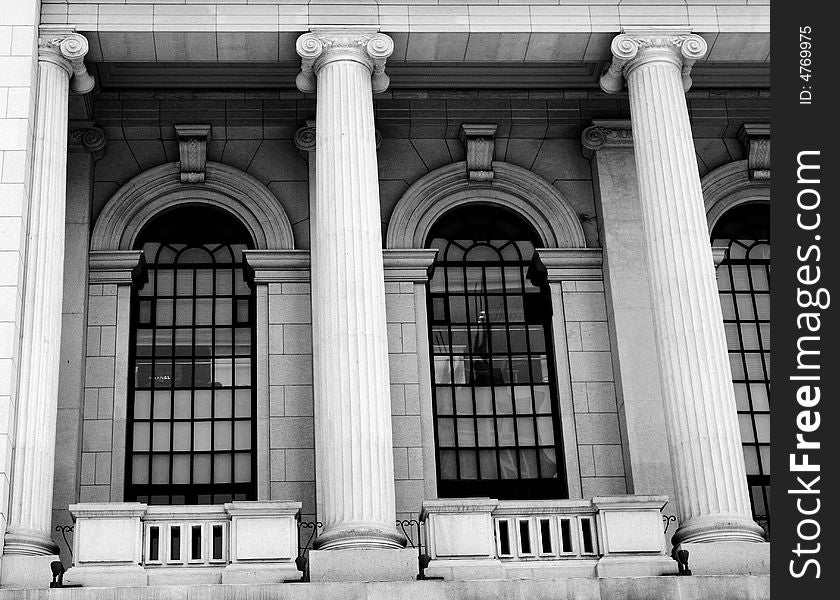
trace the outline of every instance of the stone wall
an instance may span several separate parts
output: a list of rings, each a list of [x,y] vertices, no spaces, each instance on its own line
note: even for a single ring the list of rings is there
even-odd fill
[[[614,378],[603,283],[598,281],[562,282],[565,317],[576,434],[578,446],[582,495],[587,498],[597,495],[613,495],[627,493],[626,487]]]
[[[301,501],[303,520],[314,520],[316,512],[314,440],[314,416],[312,377],[312,346],[310,288],[309,283],[270,283],[268,301],[269,336],[270,500]]]

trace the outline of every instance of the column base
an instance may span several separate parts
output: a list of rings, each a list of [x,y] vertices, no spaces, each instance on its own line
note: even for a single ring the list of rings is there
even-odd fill
[[[314,550],[309,551],[309,574],[311,582],[389,581],[407,581],[416,579],[419,570],[417,550],[412,548],[400,549],[384,549],[368,548],[366,549]]]
[[[314,543],[314,547],[319,550],[362,549],[403,549],[406,545],[406,539],[395,527],[379,524],[358,524],[350,523],[343,525],[331,526],[318,536]]]
[[[764,542],[764,530],[750,518],[739,514],[711,514],[693,517],[681,523],[672,538],[672,543],[675,547],[681,544],[699,542],[703,543],[712,542]]]
[[[52,579],[51,562],[60,560],[58,555],[38,555],[4,554],[0,566],[0,587],[18,589],[41,589],[48,588]]]
[[[770,543],[766,542],[759,543],[735,541],[722,541],[724,542],[690,543],[683,543],[675,547],[674,551],[685,550],[689,551],[688,565],[693,575],[762,575],[770,573]]]
[[[5,535],[3,545],[3,555],[21,555],[50,556],[60,554],[60,550],[56,543],[46,534],[42,531],[29,529],[8,529]]]

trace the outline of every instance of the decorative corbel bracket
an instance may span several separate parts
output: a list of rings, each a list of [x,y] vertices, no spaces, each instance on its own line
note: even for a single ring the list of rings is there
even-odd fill
[[[738,133],[738,137],[748,157],[749,179],[756,181],[770,181],[770,124],[760,124],[744,123]]]
[[[211,126],[204,124],[189,124],[185,125],[174,125],[179,144],[180,166],[180,179],[182,183],[203,183],[205,179],[207,144],[210,140]]]
[[[465,145],[468,176],[470,183],[479,182],[488,182],[492,181],[494,174],[492,165],[495,145],[494,138],[498,126],[494,124],[461,124],[460,138]]]

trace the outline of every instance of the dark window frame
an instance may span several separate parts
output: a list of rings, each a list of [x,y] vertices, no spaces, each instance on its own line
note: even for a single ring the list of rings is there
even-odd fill
[[[771,321],[769,312],[764,316],[763,302],[759,306],[759,298],[769,303],[771,284],[769,222],[769,207],[766,203],[752,202],[729,209],[717,222],[711,236],[713,245],[726,246],[726,256],[717,269],[718,292],[722,302],[724,326],[738,335],[727,335],[727,347],[733,369],[733,380],[740,424],[746,416],[748,430],[746,439],[741,424],[741,435],[747,470],[747,484],[753,517],[764,529],[769,539],[771,477],[769,461],[770,450],[769,427],[767,441],[760,441],[758,419],[770,420],[770,335]],[[747,452],[754,453],[756,472],[749,467],[753,460],[747,460]],[[755,343],[745,342],[747,332],[755,332]],[[760,360],[761,374],[756,376],[755,358]],[[766,400],[766,410],[756,407]],[[741,281],[736,281],[737,273],[741,273]]]
[[[543,499],[568,497],[553,343],[550,294],[545,286],[535,286],[527,277],[533,248],[541,245],[537,236],[519,215],[483,205],[468,205],[445,215],[428,236],[427,247],[438,247],[442,239],[448,240],[435,261],[435,271],[427,293],[437,486],[439,497],[489,496],[504,499]],[[468,238],[473,242],[463,251],[463,256],[480,247],[493,248],[500,260],[448,260],[449,249]],[[495,452],[495,477],[482,479],[481,450]],[[499,356],[505,364],[501,372],[507,372],[507,382],[496,381],[497,371],[476,369],[476,363],[489,358],[488,363],[494,366]],[[506,450],[516,459],[516,478],[502,478],[502,453]],[[450,383],[436,382],[436,358],[449,357]],[[478,294],[467,290],[468,269],[481,269],[483,288]],[[522,452],[533,452],[537,477],[522,477]],[[493,445],[481,444],[479,420],[492,420]],[[501,293],[487,292],[487,273],[490,268],[500,273]],[[479,412],[477,388],[489,388],[491,413]],[[458,412],[458,389],[470,389],[471,412]],[[469,299],[484,298],[485,320],[473,319]],[[483,214],[471,230],[468,215],[461,234],[454,234],[458,221],[476,209]],[[550,418],[552,442],[540,444],[539,420]],[[521,372],[514,368],[514,359],[527,359],[529,377],[524,383],[513,380]],[[443,474],[442,454],[453,453],[456,477],[452,478]],[[462,478],[462,451],[474,457],[467,462],[475,465],[475,478]],[[513,428],[513,443],[501,444],[500,419],[510,422]],[[464,298],[465,317],[460,322],[451,315],[453,297]],[[511,413],[500,412],[495,390],[506,387]],[[471,426],[472,445],[459,443],[459,429],[463,419]],[[441,425],[448,426],[445,421],[452,421],[452,446],[441,446]],[[517,413],[518,403],[525,396],[516,394],[519,389],[527,389],[531,412]],[[454,357],[464,356],[464,382],[456,383]],[[545,461],[554,471],[554,476],[544,476],[542,450],[551,450],[553,462]],[[450,290],[450,272],[459,270],[463,290]],[[538,409],[536,389],[548,394],[548,412]],[[504,318],[497,321],[492,315],[490,297],[497,298]],[[456,350],[454,331],[466,333],[466,344],[461,352]],[[521,332],[525,343],[524,350],[514,350],[513,331]],[[518,270],[518,279],[510,291],[505,268]],[[521,443],[519,426],[529,427],[533,443]],[[511,303],[518,304],[521,299],[522,319],[511,320]],[[496,352],[493,334],[502,331],[504,351]],[[537,381],[533,365],[534,356],[539,360],[545,381]],[[439,353],[436,335],[444,332],[447,351]],[[510,247],[516,250],[517,260],[502,258],[501,251]],[[443,273],[444,291],[435,291],[433,283]],[[525,239],[500,238],[508,243],[495,245],[490,242],[506,234]],[[445,319],[437,318],[435,304],[443,305]],[[451,414],[440,411],[446,402],[451,403]],[[485,383],[476,379],[476,373],[487,374]],[[484,353],[475,348],[483,343]]]
[[[256,342],[256,293],[246,281],[242,250],[252,247],[250,238],[232,217],[216,209],[190,207],[161,215],[145,228],[135,247],[155,250],[154,257],[148,256],[148,284],[132,290],[126,431],[125,500],[167,505],[178,504],[216,504],[236,500],[255,500],[257,487]],[[194,438],[197,423],[209,423],[210,450],[196,449]],[[176,457],[188,456],[189,483],[173,483]],[[209,418],[195,417],[196,391],[209,391]],[[187,450],[175,450],[175,423],[188,425],[190,439]],[[229,462],[229,482],[213,482],[218,455],[227,455]],[[167,456],[167,483],[154,483],[154,456]],[[168,424],[168,447],[155,450],[154,423]],[[134,424],[148,423],[148,443],[138,450],[134,448]],[[209,461],[210,483],[195,482],[196,457]],[[155,391],[168,391],[168,417],[155,414]],[[176,392],[188,392],[190,400],[188,416],[176,416]],[[214,370],[217,360],[229,362],[230,385],[221,385]],[[157,323],[157,309],[160,300],[172,303],[171,323]],[[138,334],[141,330],[151,332],[150,354],[139,356]],[[248,447],[237,448],[237,423],[248,422]],[[210,304],[209,323],[197,323],[197,303],[208,300]],[[198,293],[198,270],[210,270],[209,293]],[[136,415],[137,391],[148,392],[148,414]],[[230,405],[230,416],[217,415],[217,393],[229,390],[229,402],[221,400],[218,405]],[[209,252],[209,261],[178,261],[188,251]],[[237,362],[247,358],[249,374],[246,382],[236,381]],[[216,448],[217,423],[222,431],[228,426],[229,448]],[[172,289],[167,293],[159,293],[159,280],[163,272],[171,272]],[[146,458],[145,473],[139,472],[141,482],[134,483],[134,457]],[[220,300],[229,301],[229,322],[218,323]],[[189,273],[181,282],[191,278],[189,294],[178,293],[179,271]],[[230,284],[229,294],[219,293],[217,280],[225,270]],[[237,470],[237,455],[248,456],[247,479]],[[139,385],[141,362],[149,364],[148,385]],[[179,320],[178,300],[189,304],[189,319]],[[216,241],[201,242],[208,230],[200,224],[216,219],[210,234]],[[237,413],[237,394],[241,400],[247,391],[248,409],[242,413]],[[229,347],[219,345],[218,334],[226,329],[230,336]],[[185,233],[171,239],[173,223],[182,223]],[[198,330],[210,335],[210,345],[199,346]],[[158,336],[165,331],[163,348],[171,349],[158,356]],[[199,383],[195,379],[207,367],[208,381]],[[214,256],[227,251],[229,260],[218,262]],[[183,332],[187,344],[178,344],[178,332]],[[164,250],[170,254],[171,261],[160,261]],[[168,374],[169,382],[160,386],[158,379]],[[243,320],[238,310],[246,307],[247,314]],[[184,373],[188,374],[189,382],[178,379]],[[158,375],[159,364],[168,372]],[[191,217],[198,226],[190,228]]]

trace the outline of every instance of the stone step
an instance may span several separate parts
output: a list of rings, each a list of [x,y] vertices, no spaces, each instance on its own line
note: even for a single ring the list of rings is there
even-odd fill
[[[660,600],[664,598],[678,598],[682,600],[770,600],[770,575],[747,576],[632,577],[499,580],[385,582],[335,583],[301,583],[242,585],[207,585],[122,588],[75,588],[28,590],[0,589],[0,600],[334,600],[470,600],[490,598],[497,600],[620,600],[628,598],[639,600]]]

